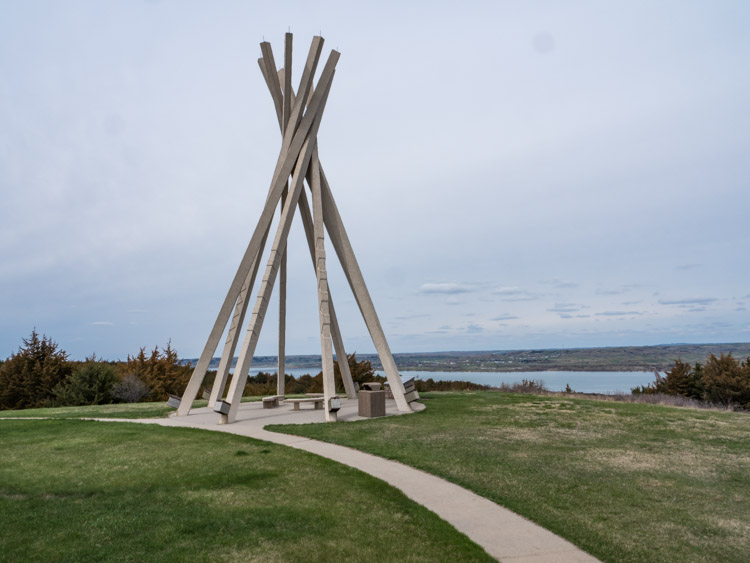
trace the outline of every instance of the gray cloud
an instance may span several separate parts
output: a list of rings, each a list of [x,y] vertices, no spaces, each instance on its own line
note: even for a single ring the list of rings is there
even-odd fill
[[[394,318],[397,320],[408,320],[420,318],[428,318],[432,315],[425,313],[422,314],[416,314],[397,316]]]
[[[592,315],[584,314],[578,314],[562,313],[558,313],[559,317],[562,319],[583,318],[590,318],[591,316]]]
[[[492,290],[491,293],[500,297],[499,301],[508,302],[514,302],[531,301],[539,299],[539,295],[517,287],[509,287],[499,287]]]
[[[549,308],[546,310],[550,312],[563,313],[568,313],[577,312],[581,310],[584,306],[571,303],[556,303],[553,308]]]
[[[517,302],[532,301],[539,300],[541,296],[529,293],[528,294],[515,296],[513,297],[500,298],[499,301],[506,302]]]
[[[658,302],[663,305],[676,305],[680,306],[699,305],[705,305],[713,303],[718,300],[715,298],[692,298],[690,299],[680,299],[674,300],[660,299]]]
[[[519,294],[528,293],[526,291],[514,286],[502,286],[496,288],[492,290],[492,293],[496,295],[515,295]]]
[[[513,320],[521,318],[519,316],[508,314],[502,314],[500,315],[492,318],[489,320],[498,321]]]
[[[596,290],[596,295],[618,295],[630,292],[634,290],[643,287],[639,284],[635,284],[631,283],[629,284],[622,284],[616,288],[601,288],[601,287]]]
[[[547,280],[542,280],[538,281],[539,284],[544,285],[548,285],[555,289],[570,289],[579,287],[579,284],[574,282],[558,279],[560,278],[554,278]]]
[[[454,282],[443,282],[441,283],[426,283],[421,286],[418,291],[423,294],[446,294],[451,295],[455,294],[468,293],[475,291],[475,287],[469,284]]]
[[[618,295],[623,293],[623,290],[619,289],[607,289],[609,290],[601,289],[597,289],[595,293],[598,295]]]
[[[602,311],[604,312],[595,313],[595,316],[622,316],[641,315],[645,313],[638,311]]]

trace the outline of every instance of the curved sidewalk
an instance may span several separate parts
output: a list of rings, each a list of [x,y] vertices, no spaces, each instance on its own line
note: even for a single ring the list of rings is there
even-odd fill
[[[501,561],[539,563],[593,562],[598,560],[560,537],[487,499],[443,479],[411,467],[350,448],[296,436],[267,431],[263,427],[270,422],[264,417],[243,419],[231,425],[217,425],[216,415],[205,409],[195,409],[196,413],[188,416],[163,419],[95,419],[103,422],[110,421],[156,424],[163,426],[188,427],[230,433],[284,445],[316,454],[355,468],[382,480],[399,489],[410,498],[437,514],[482,547],[492,556]]]

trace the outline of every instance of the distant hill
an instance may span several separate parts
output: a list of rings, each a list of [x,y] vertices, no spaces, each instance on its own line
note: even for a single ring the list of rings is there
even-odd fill
[[[704,362],[709,354],[731,353],[738,358],[750,358],[750,343],[728,343],[724,344],[676,344],[648,346],[560,349],[489,351],[456,351],[421,353],[405,353],[393,354],[399,369],[406,371],[471,371],[494,372],[535,371],[647,371],[668,369],[677,358],[689,363]],[[286,357],[286,367],[291,368],[308,368],[313,372],[320,371],[321,361],[320,355],[291,355]],[[275,372],[276,356],[260,356],[253,359],[254,367],[265,367]],[[379,358],[374,354],[357,354],[358,359],[371,361],[375,369],[381,369]],[[217,369],[220,358],[213,358],[209,369]],[[185,359],[185,363],[196,364],[198,359]]]

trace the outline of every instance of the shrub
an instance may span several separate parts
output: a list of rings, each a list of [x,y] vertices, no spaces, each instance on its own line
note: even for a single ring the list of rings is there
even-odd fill
[[[276,381],[276,373],[260,372],[257,375],[248,377],[246,385],[242,395],[254,396],[271,395],[275,395],[277,390]]]
[[[50,405],[55,396],[52,390],[69,376],[72,370],[66,352],[58,348],[58,344],[42,334],[41,340],[35,328],[28,339],[23,339],[23,345],[19,347],[18,354],[13,354],[0,367],[0,409],[22,409]]]
[[[189,380],[193,370],[190,366],[181,364],[176,351],[171,346],[171,341],[161,351],[157,345],[147,357],[145,348],[141,348],[138,354],[134,357],[128,356],[127,363],[124,367],[125,375],[132,375],[138,378],[150,388],[150,398],[155,401],[167,400],[171,394],[181,395]]]
[[[750,359],[739,363],[731,354],[716,356],[711,353],[704,366],[697,362],[693,368],[677,359],[673,368],[667,371],[664,378],[656,371],[654,383],[631,389],[633,395],[648,395],[653,394],[677,396],[706,402],[713,405],[736,406],[750,410]]]
[[[151,389],[142,381],[136,376],[132,374],[126,374],[124,378],[113,386],[112,394],[115,399],[130,403],[141,402],[151,393]]]
[[[694,368],[678,359],[672,369],[667,371],[663,382],[661,391],[666,394],[671,395],[677,395],[694,399],[702,399],[704,392],[704,387],[702,381],[702,375],[703,369],[700,363],[696,363]]]
[[[531,380],[523,379],[521,383],[507,384],[503,382],[499,388],[500,391],[517,393],[540,394],[547,393],[548,391],[543,380]]]
[[[714,402],[727,405],[738,405],[743,408],[750,409],[750,358],[743,362],[739,362],[730,354],[726,355],[722,354],[717,358],[714,354],[710,355],[703,370],[702,381],[705,388],[705,399]]]
[[[352,377],[352,381],[361,385],[368,382],[378,381],[382,383],[386,381],[385,377],[376,374],[371,362],[366,360],[358,361],[356,357],[356,352],[347,355],[348,364]],[[338,387],[339,383],[343,389],[343,384],[338,363],[337,361],[334,365],[334,376]],[[321,386],[322,384],[322,374],[321,376]]]
[[[113,402],[112,390],[114,385],[119,382],[120,378],[116,369],[109,363],[97,360],[94,354],[73,369],[72,373],[67,379],[56,386],[53,390],[55,397],[55,403],[61,406],[72,406],[106,404]]]
[[[438,391],[465,391],[486,390],[495,389],[489,386],[473,383],[468,381],[448,380],[440,380],[436,381],[431,378],[425,380],[419,379],[415,379],[415,387],[418,392]]]

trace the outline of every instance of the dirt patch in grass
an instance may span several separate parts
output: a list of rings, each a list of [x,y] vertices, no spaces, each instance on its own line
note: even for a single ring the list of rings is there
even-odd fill
[[[586,463],[598,464],[609,470],[642,473],[646,472],[663,473],[677,473],[700,479],[711,479],[717,476],[718,471],[714,463],[715,459],[713,456],[689,451],[663,453],[652,453],[641,451],[625,451],[614,449],[596,449],[587,451],[585,458]]]

